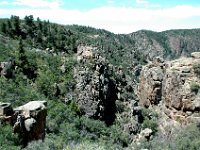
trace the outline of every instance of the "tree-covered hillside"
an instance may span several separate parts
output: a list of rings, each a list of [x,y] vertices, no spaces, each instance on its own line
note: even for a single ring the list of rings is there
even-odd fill
[[[77,51],[77,46],[81,44],[86,45],[92,44],[91,40],[93,35],[84,38],[86,30],[93,30],[98,33],[102,32],[95,29],[91,29],[86,27],[71,26],[67,27],[50,23],[51,22],[41,21],[38,17],[37,21],[34,21],[33,16],[28,16],[21,20],[17,16],[13,16],[9,19],[5,19],[1,20],[0,53],[0,63],[6,65],[1,68],[0,87],[1,85],[0,92],[1,102],[10,102],[14,108],[15,107],[32,100],[46,100],[48,103],[48,112],[45,143],[41,142],[31,143],[26,149],[75,149],[80,147],[93,149],[95,147],[99,147],[103,148],[110,147],[110,149],[119,148],[128,144],[129,138],[127,134],[123,132],[120,126],[116,123],[109,127],[103,122],[85,117],[82,112],[78,104],[73,100],[66,102],[65,98],[74,87],[76,83],[74,79],[73,70],[77,64],[75,56],[74,56]],[[5,124],[1,124],[1,149],[20,149],[22,143],[20,141],[16,136],[11,135],[12,129]]]

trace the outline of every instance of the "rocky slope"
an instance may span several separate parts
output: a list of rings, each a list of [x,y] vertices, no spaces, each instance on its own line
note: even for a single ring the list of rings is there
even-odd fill
[[[154,58],[158,56],[163,58],[168,59],[176,58],[182,56],[189,56],[190,53],[195,51],[199,51],[200,50],[199,37],[200,33],[198,29],[194,30],[171,30],[162,32],[158,32],[146,31],[144,30],[140,31],[130,34],[130,36],[135,42],[135,48],[136,50],[144,53],[147,58],[147,59],[152,61],[153,59]]]
[[[158,59],[154,62],[151,63],[143,67],[141,72],[140,81],[138,89],[138,93],[140,104],[146,107],[152,107],[160,113],[163,118],[173,121],[175,121],[174,124],[185,125],[192,122],[200,122],[200,116],[199,109],[200,111],[199,90],[200,80],[199,76],[200,52],[195,52],[191,54],[191,57],[182,57],[178,59],[171,61],[165,61]]]

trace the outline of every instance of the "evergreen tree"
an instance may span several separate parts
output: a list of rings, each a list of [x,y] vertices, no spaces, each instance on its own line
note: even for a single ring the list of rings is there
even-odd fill
[[[31,26],[30,27],[34,25],[34,19],[33,15],[29,15],[31,16],[25,16],[24,21],[25,19],[25,23],[27,26]]]
[[[7,31],[9,35],[9,36],[14,37],[14,34],[12,30],[12,25],[10,20],[7,20]]]
[[[37,19],[37,27],[41,32],[43,29],[43,25],[39,17]]]
[[[26,56],[23,44],[21,37],[20,37],[18,49],[17,58],[17,64],[23,71],[25,69],[27,64],[28,64],[27,56]]]
[[[20,38],[22,37],[20,37],[18,49],[17,58],[17,62],[16,62],[20,70],[21,71],[22,71],[24,75],[25,75],[30,79],[35,79],[37,76],[37,72],[36,74],[37,68],[37,64],[35,60],[29,59],[28,58],[28,57],[24,48],[22,39]]]
[[[71,50],[76,53],[77,49],[77,46],[76,39],[73,35],[71,38],[71,43],[70,47],[71,45]]]
[[[16,36],[20,36],[21,34],[20,21],[19,17],[17,16],[11,16],[11,21],[13,24],[13,32]]]
[[[4,21],[1,25],[1,32],[5,33],[6,35],[7,31],[7,26],[5,22]]]
[[[24,18],[27,30],[27,34],[31,37],[33,38],[34,37],[34,33],[36,29],[35,22],[34,24],[34,19],[33,15],[29,15],[31,16],[25,16],[25,18]]]

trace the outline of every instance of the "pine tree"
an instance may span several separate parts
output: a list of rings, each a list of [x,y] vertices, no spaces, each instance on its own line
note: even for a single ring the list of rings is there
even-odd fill
[[[23,44],[21,37],[20,37],[18,49],[17,58],[17,64],[23,71],[25,69],[27,64],[28,64],[27,56],[26,56]]]
[[[37,19],[37,27],[42,33],[43,27],[43,25],[39,17]]]
[[[34,33],[36,29],[36,26],[34,22],[34,18],[33,15],[29,15],[31,16],[25,16],[25,18],[24,18],[27,30],[27,34],[31,37],[34,37]]]
[[[13,31],[16,36],[20,36],[21,34],[20,21],[20,20],[18,16],[11,16],[11,21],[13,24]]]
[[[7,31],[7,26],[5,22],[4,21],[1,25],[1,32],[5,33],[6,35]]]
[[[10,20],[7,20],[7,31],[9,35],[9,36],[14,37],[13,30],[12,29],[12,25]]]
[[[18,49],[17,58],[17,62],[16,62],[20,70],[21,71],[22,71],[24,75],[25,75],[30,79],[35,79],[37,76],[36,69],[37,71],[37,62],[36,64],[35,60],[28,60],[28,58],[25,51],[21,37],[20,37]]]

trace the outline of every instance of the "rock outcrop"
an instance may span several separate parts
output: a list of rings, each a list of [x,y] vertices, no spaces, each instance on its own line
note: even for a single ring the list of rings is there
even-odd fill
[[[125,76],[123,72],[123,68],[120,66],[116,66],[112,65],[103,57],[99,54],[97,49],[87,46],[86,47],[82,46],[83,47],[78,47],[77,55],[78,63],[79,63],[74,70],[74,77],[76,81],[75,91],[74,89],[76,99],[74,98],[76,102],[80,107],[84,114],[90,118],[99,119],[103,121],[108,125],[111,125],[116,119],[120,122],[124,128],[124,130],[128,130],[128,132],[134,132],[136,123],[132,113],[134,102],[134,89],[135,83],[129,76]],[[123,121],[126,120],[126,122]]]
[[[162,83],[164,75],[164,71],[165,63],[164,65],[163,61],[158,61],[161,59],[157,58],[157,61],[156,61],[151,64],[144,66],[141,73],[140,80],[140,85],[138,93],[139,93],[140,99],[140,103],[145,106],[147,107],[151,104],[158,104],[159,102],[162,98]]]
[[[30,102],[24,105],[14,109],[10,106],[12,105],[8,103],[1,103],[0,106],[0,118],[1,122],[5,122],[10,124],[14,126],[13,127],[14,133],[17,133],[22,145],[26,146],[30,141],[42,139],[42,141],[45,137],[46,115],[47,117],[47,102],[45,101],[30,101]]]
[[[11,124],[13,124],[13,117],[12,116],[14,112],[13,113],[13,108],[12,108],[10,103],[0,103],[0,122],[5,122]]]
[[[181,123],[186,123],[192,121],[200,121],[200,117],[199,113],[200,109],[200,101],[199,97],[200,79],[198,69],[198,64],[200,64],[200,56],[199,58],[200,53],[196,52],[191,55],[192,57],[187,58],[183,57],[179,59],[171,61],[162,62],[155,62],[151,64],[144,66],[141,72],[139,88],[138,89],[138,95],[141,104],[147,107],[151,106],[155,106],[159,105],[159,109],[165,113],[168,117]],[[196,68],[193,66],[197,66]]]
[[[47,102],[45,101],[32,101],[28,103],[15,109],[14,108],[15,113],[18,113],[17,120],[14,125],[13,128],[14,129],[14,133],[18,133],[20,139],[21,139],[23,144],[25,145],[29,142],[35,140],[44,139],[45,135],[46,118],[47,114]]]
[[[5,76],[7,78],[12,78],[14,76],[15,62],[15,61],[11,59],[7,62],[0,62],[0,76]]]
[[[94,54],[92,47],[87,47],[81,46],[83,47],[78,47],[77,58],[80,64],[80,66],[74,69],[74,78],[76,79],[77,83],[75,89],[76,97],[78,97],[76,101],[85,115],[91,118],[93,118],[103,120],[109,125],[115,120],[115,115],[116,109],[115,102],[117,98],[117,93],[116,86],[113,79],[111,79],[110,69],[111,69],[108,63],[100,56],[96,54]]]

